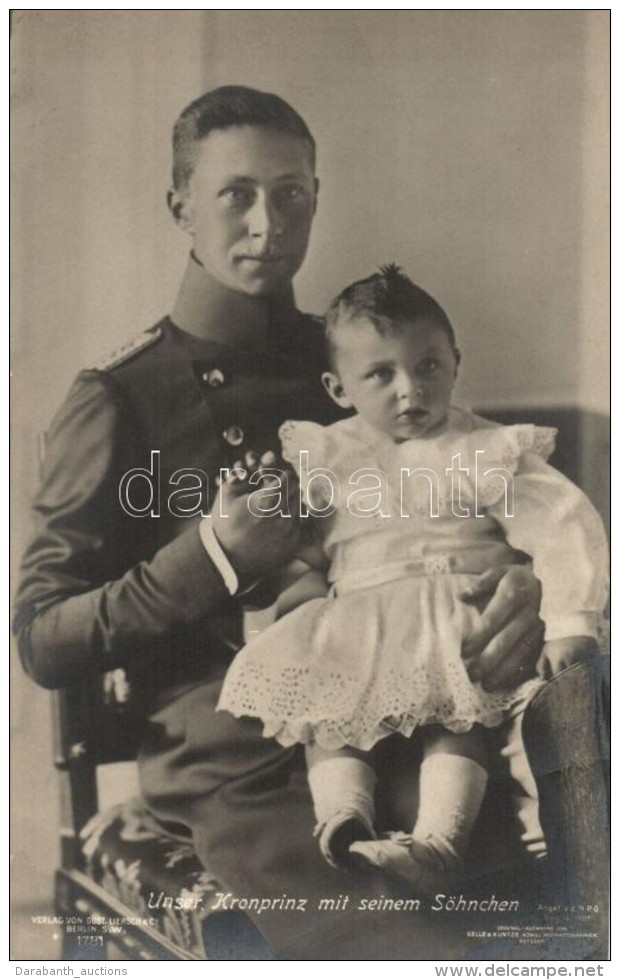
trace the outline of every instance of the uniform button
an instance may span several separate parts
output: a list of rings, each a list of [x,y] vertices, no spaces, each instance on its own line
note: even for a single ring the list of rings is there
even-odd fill
[[[244,439],[244,434],[242,429],[236,425],[231,425],[224,430],[222,434],[225,441],[232,446],[237,446],[241,445]]]
[[[202,378],[210,387],[215,388],[222,386],[225,382],[225,377],[222,371],[218,368],[214,368],[203,373]]]

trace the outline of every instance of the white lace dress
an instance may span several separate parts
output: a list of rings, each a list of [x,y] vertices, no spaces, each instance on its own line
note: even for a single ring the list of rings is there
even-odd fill
[[[606,595],[606,542],[600,519],[581,491],[544,461],[554,446],[555,430],[526,425],[500,426],[453,407],[445,427],[434,437],[392,444],[356,416],[324,428],[312,422],[286,422],[280,431],[284,456],[298,472],[304,496],[330,562],[330,596],[309,601],[267,628],[240,651],[227,673],[218,708],[263,720],[265,737],[274,737],[284,745],[314,741],[330,750],[347,744],[367,751],[381,738],[398,731],[408,737],[418,725],[437,723],[454,732],[467,731],[475,722],[493,728],[540,683],[534,680],[511,692],[491,693],[469,679],[461,658],[461,644],[480,615],[475,608],[460,601],[459,596],[487,568],[515,561],[515,549],[529,555],[543,587],[543,609],[548,638],[596,634]]]

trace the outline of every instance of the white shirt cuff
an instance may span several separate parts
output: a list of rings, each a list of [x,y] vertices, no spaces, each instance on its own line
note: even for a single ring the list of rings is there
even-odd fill
[[[239,589],[239,582],[235,571],[232,567],[214,532],[211,517],[207,516],[200,522],[199,531],[202,543],[204,547],[220,575],[230,595],[233,596],[237,594]]]

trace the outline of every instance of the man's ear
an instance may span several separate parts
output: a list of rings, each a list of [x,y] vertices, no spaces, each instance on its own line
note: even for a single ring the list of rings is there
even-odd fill
[[[334,402],[343,408],[348,409],[354,407],[352,402],[346,393],[341,381],[337,374],[330,372],[325,372],[322,376],[321,380],[328,393]]]
[[[316,213],[318,202],[318,197],[320,185],[319,179],[315,177],[314,180],[314,190],[315,194],[313,214],[317,214]]]
[[[191,213],[191,208],[188,199],[187,191],[180,191],[172,188],[167,191],[167,204],[175,222],[181,229],[189,234],[193,234],[193,225]]]
[[[459,349],[455,347],[454,352],[455,360],[456,362],[454,376],[456,378],[458,374],[459,367],[461,363],[461,353]]]

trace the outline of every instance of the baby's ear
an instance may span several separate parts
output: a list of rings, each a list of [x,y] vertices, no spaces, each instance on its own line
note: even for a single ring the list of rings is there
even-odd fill
[[[338,375],[332,372],[324,372],[321,379],[323,384],[331,398],[335,402],[341,407],[347,409],[354,406],[345,391],[341,381]]]
[[[454,347],[454,354],[456,362],[455,373],[455,377],[457,376],[459,367],[461,362],[461,353],[459,348]]]

